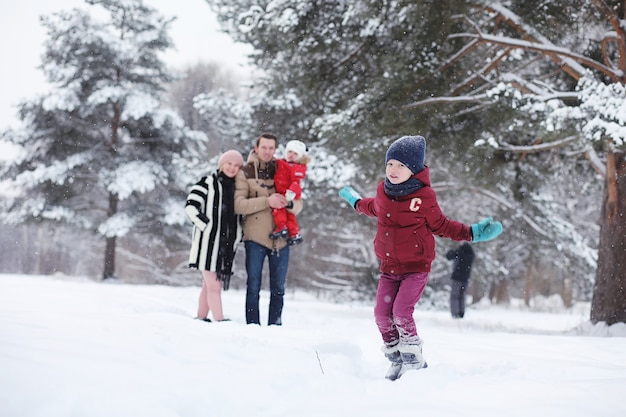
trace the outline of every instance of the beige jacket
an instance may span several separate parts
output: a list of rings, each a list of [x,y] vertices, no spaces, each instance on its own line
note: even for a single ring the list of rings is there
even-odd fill
[[[235,204],[235,212],[244,216],[243,241],[251,240],[270,249],[281,249],[287,245],[286,239],[272,240],[269,236],[274,228],[274,221],[266,198],[276,192],[274,186],[274,177],[276,170],[276,163],[274,159],[267,163],[260,161],[254,151],[249,154],[247,163],[239,172],[236,177]],[[293,208],[288,210],[296,215],[300,213],[303,207],[302,200],[295,200]]]

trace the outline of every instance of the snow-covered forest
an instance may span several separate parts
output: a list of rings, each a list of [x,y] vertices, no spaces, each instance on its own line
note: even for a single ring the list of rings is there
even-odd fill
[[[470,292],[474,299],[505,303],[513,296],[530,301],[535,295],[558,295],[566,307],[578,300],[591,302],[592,321],[625,322],[626,238],[626,91],[626,31],[623,2],[599,0],[553,1],[454,1],[364,2],[208,0],[227,34],[254,49],[249,62],[257,69],[254,80],[241,81],[247,88],[226,83],[205,83],[202,88],[179,89],[186,95],[171,100],[173,74],[157,53],[171,47],[167,18],[138,0],[85,0],[85,7],[43,17],[48,36],[41,66],[53,89],[34,98],[26,98],[18,110],[25,127],[3,131],[0,139],[21,148],[17,158],[2,165],[3,272],[57,273],[186,286],[198,278],[184,268],[190,233],[181,207],[189,185],[210,169],[218,152],[234,146],[247,154],[260,131],[272,130],[283,141],[296,138],[308,143],[313,159],[305,189],[305,209],[300,219],[305,243],[294,249],[289,274],[290,286],[345,299],[370,298],[375,287],[377,266],[371,244],[376,224],[353,214],[335,195],[347,183],[370,195],[383,174],[384,152],[390,141],[404,134],[421,134],[427,138],[426,158],[443,211],[451,218],[470,224],[489,215],[503,222],[503,238],[478,245]],[[455,243],[440,239],[427,295],[435,306],[447,289],[450,265],[441,255]],[[182,84],[199,81],[190,75]]]

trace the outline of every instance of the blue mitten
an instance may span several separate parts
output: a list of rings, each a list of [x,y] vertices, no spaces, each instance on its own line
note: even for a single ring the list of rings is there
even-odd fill
[[[503,228],[501,222],[494,222],[492,216],[481,221],[476,224],[472,224],[471,227],[473,238],[472,242],[479,242],[491,240],[495,238],[502,233]]]
[[[355,190],[350,186],[344,186],[339,192],[339,196],[346,200],[354,209],[357,202],[362,199],[361,195]]]

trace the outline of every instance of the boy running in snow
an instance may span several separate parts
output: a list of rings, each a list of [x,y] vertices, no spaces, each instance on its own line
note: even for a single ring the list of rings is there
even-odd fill
[[[286,144],[284,159],[277,160],[277,166],[274,178],[274,185],[277,193],[285,195],[288,202],[301,199],[302,190],[300,181],[306,177],[306,164],[311,161],[307,153],[307,147],[303,142],[296,140],[291,140]],[[303,239],[300,234],[296,216],[285,208],[280,209],[272,209],[272,213],[275,225],[274,231],[269,235],[271,239],[287,238],[288,245],[296,245],[302,243]]]
[[[377,232],[374,242],[376,256],[380,261],[381,274],[378,286],[374,311],[375,320],[384,342],[383,351],[391,366],[385,377],[393,381],[409,370],[415,370],[427,367],[422,351],[423,340],[419,337],[413,317],[414,308],[424,291],[435,255],[435,235],[461,241],[481,242],[493,239],[502,232],[502,224],[489,218],[471,225],[448,219],[442,212],[438,204],[436,195],[430,184],[429,168],[424,165],[425,139],[421,136],[404,136],[392,143],[386,153],[386,178],[378,185],[375,198],[362,198],[351,186],[344,187],[339,193],[358,213],[377,218]]]

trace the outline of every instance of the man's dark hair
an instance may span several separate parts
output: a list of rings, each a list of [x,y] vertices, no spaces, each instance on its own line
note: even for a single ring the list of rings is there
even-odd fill
[[[276,141],[275,142],[276,147],[278,147],[278,141],[277,137],[273,134],[268,132],[264,132],[266,133],[263,133],[257,138],[256,145],[258,147],[262,138],[264,139],[268,139]]]

